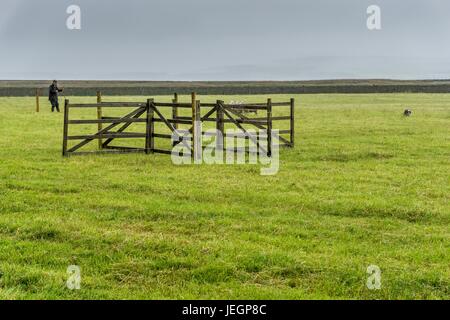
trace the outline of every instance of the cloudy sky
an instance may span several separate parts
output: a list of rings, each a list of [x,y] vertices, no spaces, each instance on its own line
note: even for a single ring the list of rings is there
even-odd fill
[[[356,78],[390,78],[399,79],[450,78],[450,1],[444,0],[94,0],[0,0],[0,79],[108,79],[139,80],[290,80]],[[374,4],[381,8],[382,31],[369,31],[366,25],[368,7]],[[81,8],[81,30],[70,30],[66,27],[67,7],[75,4]]]

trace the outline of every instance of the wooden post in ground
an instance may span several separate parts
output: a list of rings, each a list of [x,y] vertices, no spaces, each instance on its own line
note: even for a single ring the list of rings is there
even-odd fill
[[[149,154],[153,152],[154,148],[154,104],[153,106],[154,100],[152,99],[148,99],[147,102],[147,108],[146,129],[146,137],[145,150],[146,154]]]
[[[267,156],[270,157],[272,156],[272,103],[271,99],[268,99],[267,102]]]
[[[195,116],[194,129],[195,133],[194,152],[195,150],[194,158],[194,162],[197,163],[201,163],[202,157],[202,136],[201,115],[201,104],[200,100],[196,100],[195,103]]]
[[[36,112],[39,113],[40,111],[40,89],[36,89],[35,91],[36,103]]]
[[[69,100],[66,99],[65,101],[64,108],[64,118],[63,137],[63,149],[62,153],[64,157],[67,156],[67,149],[68,133],[68,129],[69,111]]]
[[[197,133],[196,126],[196,120],[197,122],[196,115],[197,115],[196,108],[197,102],[196,97],[196,93],[194,92],[193,91],[191,95],[192,115],[192,147],[191,154],[192,160],[196,161],[196,137]]]
[[[174,104],[172,108],[172,118],[173,120],[177,120],[178,118],[178,106],[176,105],[178,102],[178,94],[176,93],[174,94],[174,98],[172,101],[173,105]],[[173,125],[176,130],[178,130],[179,129],[179,125],[176,121]],[[177,145],[177,142],[173,141],[173,146]]]
[[[224,119],[223,106],[224,102],[220,100],[217,100],[216,105],[216,130],[217,134],[216,141],[216,152],[220,150],[221,151],[225,150],[224,149]]]
[[[293,98],[291,98],[290,103],[290,147],[293,148],[295,143],[295,99]]]
[[[98,103],[97,110],[97,119],[100,120],[102,119],[102,109],[100,105],[102,102],[102,95],[100,91],[97,91],[97,105]],[[99,139],[98,142],[98,146],[100,150],[103,148],[103,143],[102,139]],[[101,131],[103,127],[102,128],[102,123],[98,123],[98,131]]]

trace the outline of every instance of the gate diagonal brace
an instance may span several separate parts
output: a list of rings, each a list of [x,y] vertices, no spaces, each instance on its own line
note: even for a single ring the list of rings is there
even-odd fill
[[[84,140],[67,151],[67,153],[71,153],[74,152],[92,141],[96,139],[94,138],[90,138]],[[97,137],[99,137],[103,134],[114,128],[120,124],[121,123],[114,123],[109,126],[99,131],[93,136]],[[133,117],[137,114],[139,114],[144,109],[140,108],[139,108],[123,117],[117,120],[125,121]],[[145,108],[144,111],[145,113]]]
[[[152,106],[151,107],[157,114],[160,118],[166,125],[171,131],[171,132],[176,134],[177,138],[178,137],[182,136],[174,126],[167,121],[167,120],[156,107]],[[189,145],[182,139],[178,141],[178,145],[179,143],[183,143],[186,147],[190,149],[192,147]]]
[[[175,146],[179,144],[190,134],[192,134],[193,130],[193,128],[192,126],[189,130],[185,130],[183,135],[178,134],[178,138],[180,138],[176,141],[174,141],[174,146]],[[210,119],[211,115],[213,115],[216,111],[217,110],[217,106],[215,106],[207,113],[201,118],[202,123],[203,122],[206,120]]]
[[[268,151],[263,148],[260,144],[258,140],[259,139],[256,139],[245,130],[246,129],[242,127],[242,125],[237,122],[228,112],[222,105],[219,105],[219,107],[228,118],[240,129],[244,132],[246,136],[255,143],[258,149],[267,154]]]
[[[121,133],[127,129],[133,123],[127,123],[117,130],[117,133]],[[138,118],[146,112],[146,109],[144,108],[139,108],[142,110],[138,112],[138,113],[131,117],[132,118]],[[106,140],[105,141],[102,145],[103,148],[107,148],[110,143],[114,140],[114,138],[110,138]],[[119,122],[118,124],[120,124]]]
[[[239,117],[243,120],[250,120],[252,119],[244,115],[238,113],[234,110],[230,110],[232,109],[228,110],[235,115]],[[282,141],[287,144],[290,144],[290,142],[284,138],[279,135],[272,133],[274,137],[275,137],[281,141]],[[257,124],[254,123],[253,125],[259,129],[264,130],[268,130],[263,125]]]

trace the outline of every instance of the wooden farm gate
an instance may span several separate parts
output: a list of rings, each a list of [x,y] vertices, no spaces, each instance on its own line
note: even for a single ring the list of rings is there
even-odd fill
[[[221,133],[222,138],[226,133],[226,127],[238,128],[241,134],[235,137],[249,140],[257,146],[257,150],[271,156],[274,145],[271,138],[276,137],[279,142],[279,146],[294,147],[295,123],[295,102],[293,98],[288,102],[272,102],[271,98],[264,103],[227,104],[219,100],[214,103],[201,103],[193,92],[190,103],[179,102],[176,93],[172,102],[155,102],[152,98],[145,102],[103,102],[99,93],[96,104],[71,104],[69,100],[65,100],[64,119],[63,156],[67,156],[76,154],[99,153],[122,153],[133,152],[173,154],[172,148],[179,144],[184,144],[185,150],[190,150],[188,155],[195,159],[201,157],[201,144],[199,139],[207,132],[201,130],[203,124],[211,126]],[[70,119],[71,110],[78,108],[97,108],[97,119]],[[87,125],[98,124],[97,132],[86,135],[69,135],[69,125]],[[141,147],[110,145],[115,139],[136,139],[140,138],[144,140]],[[103,111],[109,108],[133,110],[122,116],[108,117],[103,116]],[[250,132],[250,128],[266,131],[267,142],[263,143]],[[83,147],[96,140],[99,141],[97,151],[78,151]],[[274,126],[279,121],[287,122],[286,128],[278,130],[276,135],[273,134]],[[138,132],[127,132],[135,123],[142,123],[146,126]],[[217,148],[225,151],[229,150],[222,139],[216,138]],[[156,139],[171,139],[171,144],[165,144],[165,148],[156,145]],[[280,114],[280,107],[289,107],[288,113]],[[68,142],[75,140],[81,141],[69,147]],[[249,151],[232,148],[233,152],[247,152]],[[249,116],[252,111],[255,116]],[[265,116],[259,116],[262,111]]]

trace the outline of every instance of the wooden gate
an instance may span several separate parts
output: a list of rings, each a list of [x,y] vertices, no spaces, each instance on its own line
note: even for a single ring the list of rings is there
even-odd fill
[[[145,152],[143,153],[150,153],[150,134],[149,103],[130,103],[116,102],[89,104],[70,104],[70,100],[65,100],[64,113],[63,152],[63,156],[68,156],[74,154],[105,153]],[[81,119],[73,120],[69,119],[70,111],[76,108],[93,108],[97,109],[102,108],[109,108],[132,109],[134,110],[120,117],[102,117],[95,119]],[[69,135],[69,125],[86,125],[89,124],[99,124],[99,130],[92,134]],[[129,139],[131,138],[143,138],[145,141],[142,147],[111,146],[111,142],[117,139]],[[142,133],[131,133],[126,131],[133,123],[146,123],[146,130]],[[99,145],[101,150],[93,151],[78,151],[93,141],[101,141],[107,139]],[[72,146],[68,146],[69,141],[81,141]],[[104,124],[108,124],[104,129],[100,126]],[[141,118],[144,114],[145,118]]]
[[[272,138],[276,137],[279,142],[279,146],[294,147],[295,123],[294,113],[295,105],[294,98],[287,102],[273,102],[270,98],[265,103],[241,104],[228,104],[219,100],[214,103],[201,103],[193,92],[190,103],[179,102],[176,93],[172,102],[155,102],[152,98],[143,103],[127,102],[101,102],[100,96],[96,104],[70,104],[69,100],[65,100],[64,118],[63,156],[67,156],[75,154],[98,153],[123,153],[132,152],[174,154],[173,147],[183,143],[189,154],[183,154],[196,159],[201,158],[201,139],[203,135],[215,135],[201,130],[202,126],[215,128],[221,137],[225,136],[227,127],[237,128],[240,133],[236,138],[246,139],[257,147],[258,153],[263,153],[270,157],[274,146]],[[70,120],[70,111],[76,108],[97,108],[97,119],[87,119]],[[87,135],[69,135],[69,125],[87,125],[98,124],[97,132]],[[144,140],[141,147],[112,145],[113,141],[120,139],[140,138]],[[134,110],[122,116],[108,117],[103,116],[103,111],[108,108],[129,109]],[[78,151],[83,147],[95,140],[99,141],[99,150],[91,151]],[[261,143],[260,139],[250,132],[251,128],[266,132],[266,143]],[[216,147],[224,151],[229,151],[230,147],[225,144],[223,139],[216,138]],[[144,123],[146,128],[136,132],[126,132],[133,124]],[[280,129],[278,125],[273,125],[279,121],[285,121],[285,128]],[[280,107],[289,107],[289,113],[282,113]],[[82,141],[69,147],[68,142],[74,140]],[[242,150],[232,147],[233,152],[250,152],[247,150]],[[167,143],[160,146],[159,140],[171,140]],[[251,117],[249,111],[254,112]],[[277,134],[273,133],[275,127]],[[103,128],[104,123],[108,125]]]

